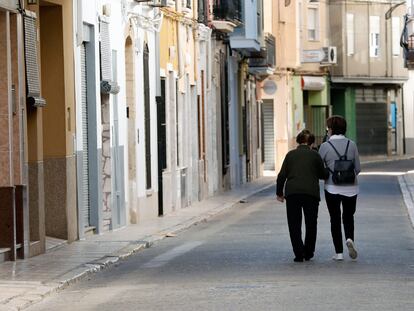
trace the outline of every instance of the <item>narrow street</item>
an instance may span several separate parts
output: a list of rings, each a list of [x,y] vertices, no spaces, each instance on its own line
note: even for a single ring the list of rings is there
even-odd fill
[[[358,261],[352,261],[347,255],[343,262],[335,262],[330,259],[334,252],[329,229],[329,218],[323,199],[320,206],[317,248],[314,260],[303,263],[294,263],[287,229],[285,205],[276,202],[273,187],[250,198],[247,203],[241,203],[207,222],[194,226],[175,237],[169,238],[107,270],[51,296],[27,310],[245,310],[413,310],[414,272],[414,233],[403,202],[396,173],[411,170],[414,165],[414,159],[404,161],[366,165],[362,171],[373,174],[360,176],[360,194],[357,208],[355,240],[359,253]]]

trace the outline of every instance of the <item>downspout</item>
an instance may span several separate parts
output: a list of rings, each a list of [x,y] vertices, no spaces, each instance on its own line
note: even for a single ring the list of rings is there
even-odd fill
[[[389,73],[388,69],[390,60],[389,61],[388,40],[388,21],[389,20],[385,19],[385,51],[386,67],[385,76],[388,77],[389,77]],[[391,31],[391,43],[392,41],[392,29]]]
[[[161,94],[160,72],[160,33],[157,31],[155,31],[155,55],[156,59],[155,64],[155,69],[156,85],[155,83],[156,91],[156,95],[157,103],[160,98]],[[160,9],[158,8],[154,8],[154,15],[156,16],[160,13]]]
[[[371,40],[370,36],[371,32],[370,25],[370,3],[367,3],[368,26],[368,38],[367,42],[368,46],[368,51],[367,55],[368,59],[367,65],[368,63],[368,77],[372,76],[371,75],[371,65],[370,48],[370,40]]]

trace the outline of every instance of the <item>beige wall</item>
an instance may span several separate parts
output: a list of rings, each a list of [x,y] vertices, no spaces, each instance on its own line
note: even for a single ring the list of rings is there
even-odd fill
[[[265,14],[265,28],[270,22],[272,25],[271,31],[276,39],[276,64],[277,68],[295,68],[299,63],[298,43],[297,38],[297,22],[295,17],[297,12],[296,1],[292,1],[288,7],[285,8],[284,1],[280,0],[275,1],[267,1],[264,3],[265,7],[265,12],[272,11],[272,14]],[[271,3],[273,7],[270,7]]]
[[[65,116],[65,88],[64,79],[62,21],[61,17],[62,11],[60,6],[49,6],[45,7],[41,7],[40,23],[41,45],[41,55],[42,71],[41,75],[42,81],[42,94],[46,100],[46,105],[43,109],[43,115],[44,121],[43,128],[44,150],[45,158],[58,158],[65,157],[66,153],[66,145],[65,134],[66,127]]]
[[[354,4],[350,2],[346,6],[331,5],[330,10],[330,22],[332,43],[338,47],[338,66],[333,67],[332,72],[334,76],[361,77],[365,76],[372,77],[407,77],[407,70],[403,68],[403,59],[401,50],[399,56],[392,56],[392,36],[391,19],[385,21],[385,14],[391,6],[390,4],[372,3],[362,3]],[[380,16],[380,48],[379,57],[370,57],[369,50],[369,16]],[[347,56],[347,49],[346,13],[354,13],[354,31],[355,35],[354,46],[354,54]],[[392,16],[400,16],[400,34],[403,28],[403,16],[406,11],[405,6],[400,6],[393,11]]]
[[[160,69],[167,69],[167,63],[173,64],[174,70],[178,71],[178,53],[177,48],[178,50],[177,39],[177,33],[178,29],[176,20],[171,17],[171,12],[169,16],[167,9],[163,12],[167,14],[164,17],[160,34]],[[175,47],[175,53],[171,53],[172,51],[169,47]]]
[[[75,122],[74,73],[73,66],[74,54],[73,46],[74,42],[73,40],[74,36],[73,31],[73,5],[72,0],[51,0],[47,2],[62,6],[62,22],[63,26],[62,33],[63,37],[61,43],[63,46],[63,59],[62,61],[64,72],[61,73],[65,92],[62,94],[54,94],[54,98],[62,98],[63,100],[65,110],[63,113],[65,133],[63,138],[66,146],[65,155],[73,155],[74,150],[73,137],[75,130]],[[45,150],[53,150],[52,146],[45,145]],[[51,141],[45,141],[45,144],[54,143],[57,141],[53,140]]]
[[[298,26],[300,30],[300,50],[318,50],[324,47],[332,45],[329,39],[328,14],[328,6],[326,1],[315,2],[311,2],[308,0],[298,0]],[[319,16],[317,20],[317,25],[316,39],[311,41],[308,35],[308,8],[314,8],[318,10]],[[321,67],[319,63],[304,63],[300,65],[299,71],[307,72],[324,72],[326,67]],[[300,7],[300,3],[302,4]]]

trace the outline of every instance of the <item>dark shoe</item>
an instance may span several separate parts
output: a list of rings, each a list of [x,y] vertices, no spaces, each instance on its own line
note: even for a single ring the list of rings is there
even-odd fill
[[[307,261],[311,260],[314,256],[313,252],[312,254],[304,254],[304,260]]]
[[[293,261],[296,262],[303,262],[303,258],[301,257],[295,257]]]

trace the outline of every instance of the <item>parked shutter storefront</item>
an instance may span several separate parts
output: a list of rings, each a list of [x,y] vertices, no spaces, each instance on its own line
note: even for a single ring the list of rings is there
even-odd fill
[[[83,223],[85,228],[90,226],[90,206],[89,183],[89,153],[88,146],[89,148],[88,139],[88,116],[87,93],[87,78],[86,55],[86,47],[84,42],[81,47],[81,90],[82,106],[81,110],[82,116],[82,131],[83,135],[82,142],[83,151],[82,166],[82,187],[83,191],[82,200],[82,211]]]
[[[264,146],[264,170],[275,170],[275,156],[274,133],[274,120],[273,101],[267,102],[269,101],[264,101],[262,105],[263,113],[263,130],[264,138],[263,136]]]
[[[386,91],[382,89],[366,88],[356,89],[355,95],[356,97],[356,116],[357,138],[359,153],[365,155],[379,155],[387,153],[387,104]]]

